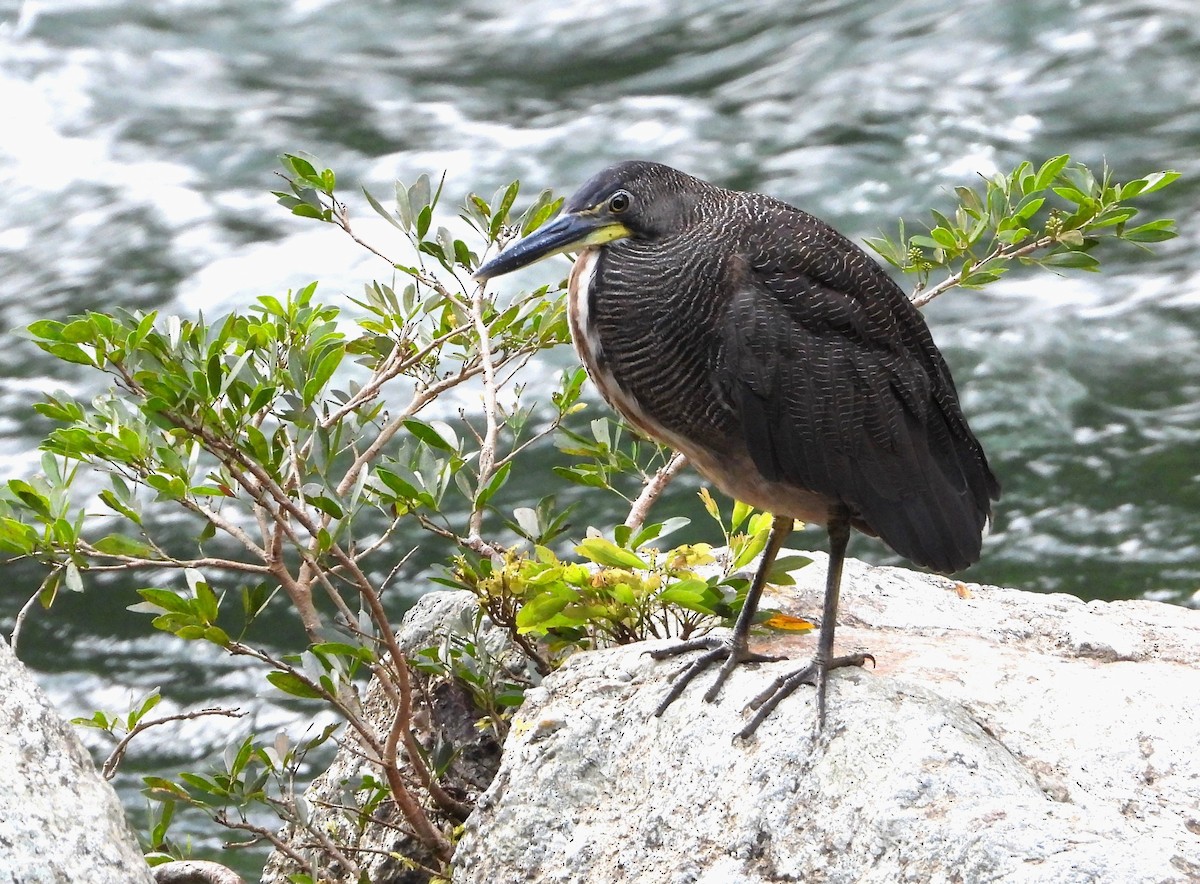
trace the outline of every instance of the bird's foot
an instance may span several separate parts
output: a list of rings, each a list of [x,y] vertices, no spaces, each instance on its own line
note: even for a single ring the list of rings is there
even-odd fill
[[[755,713],[737,736],[743,739],[749,738],[782,700],[789,696],[801,685],[811,685],[817,688],[817,710],[815,731],[818,735],[823,729],[825,717],[825,689],[828,672],[834,669],[850,666],[862,666],[869,660],[874,667],[875,658],[866,652],[831,658],[825,661],[815,658],[802,668],[778,677],[762,692],[749,703],[746,709]]]
[[[696,650],[703,650],[704,653],[672,676],[673,684],[671,689],[659,704],[654,713],[657,718],[676,700],[694,679],[713,664],[723,659],[723,663],[714,681],[704,696],[705,702],[714,702],[727,678],[737,666],[747,663],[773,662],[786,657],[761,654],[750,651],[745,641],[737,642],[737,636],[726,638],[706,636],[649,652],[654,659],[659,660]]]

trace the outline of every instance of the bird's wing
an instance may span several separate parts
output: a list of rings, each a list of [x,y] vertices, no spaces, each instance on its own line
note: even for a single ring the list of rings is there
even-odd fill
[[[949,373],[915,308],[872,259],[830,230],[832,238],[815,248],[779,252],[777,246],[749,254],[730,281],[735,291],[721,320],[715,370],[717,392],[736,413],[752,460],[767,479],[786,482],[846,503],[853,516],[905,557],[943,572],[959,570],[978,558],[982,526],[988,517],[995,484],[979,446],[962,417]]]

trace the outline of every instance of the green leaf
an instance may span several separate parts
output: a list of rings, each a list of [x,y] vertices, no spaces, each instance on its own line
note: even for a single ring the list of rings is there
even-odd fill
[[[553,466],[552,471],[558,476],[576,484],[590,487],[605,488],[609,487],[604,477],[591,470],[580,467],[571,467]]]
[[[28,331],[35,337],[43,339],[47,341],[61,341],[64,324],[60,322],[51,320],[40,320],[34,322],[28,326]]]
[[[1000,266],[995,268],[973,271],[963,276],[959,283],[962,287],[970,289],[978,288],[991,283],[1002,277],[1007,270],[1005,267]]]
[[[430,179],[427,174],[421,174],[409,188],[408,193],[409,202],[413,211],[419,212],[431,204],[431,188]]]
[[[557,214],[564,202],[563,198],[552,199],[549,190],[543,192],[536,207],[530,212],[521,229],[522,237],[541,227],[544,223]]]
[[[1148,194],[1163,188],[1174,182],[1179,178],[1181,173],[1171,170],[1157,172],[1147,176],[1143,180],[1147,183],[1136,195],[1140,196]],[[1125,194],[1123,189],[1122,194],[1122,198],[1130,198]]]
[[[151,558],[155,557],[153,549],[145,543],[135,538],[121,534],[109,534],[91,544],[99,551],[106,554],[139,558]]]
[[[588,537],[575,547],[576,552],[593,562],[604,566],[645,570],[649,569],[649,565],[633,552],[617,546],[613,542],[601,537]]]
[[[141,524],[141,518],[138,512],[123,502],[110,490],[104,489],[99,492],[99,497],[105,504],[131,521],[139,525]]]
[[[38,540],[38,534],[33,528],[13,518],[5,517],[0,520],[0,549],[9,552],[19,555],[26,555],[34,549]]]
[[[487,502],[503,485],[507,479],[512,465],[511,461],[505,463],[498,469],[497,469],[486,487],[479,492],[476,502],[476,507],[483,507]]]
[[[520,632],[525,633],[537,628],[559,614],[571,601],[569,597],[545,593],[526,603],[518,612],[516,618],[516,623]]]
[[[1064,169],[1070,160],[1069,154],[1064,154],[1049,159],[1044,162],[1036,174],[1033,190],[1038,191],[1047,189]]]
[[[730,533],[736,533],[750,516],[755,512],[752,506],[743,502],[735,500],[729,526]]]
[[[1125,230],[1121,235],[1124,239],[1135,242],[1148,243],[1162,242],[1177,237],[1177,232],[1172,229],[1174,224],[1173,220],[1167,219],[1162,219]]]
[[[183,799],[187,799],[190,797],[186,791],[177,784],[164,778],[155,776],[145,776],[142,781],[150,792],[163,792],[174,798]]]
[[[193,611],[193,599],[186,598],[171,590],[158,588],[144,588],[137,591],[140,596],[148,602],[165,611],[191,615]]]
[[[345,349],[341,346],[334,346],[320,360],[304,387],[305,405],[311,404],[316,397],[329,381],[345,355]]]
[[[767,578],[768,582],[775,585],[784,585],[789,586],[794,584],[793,572],[811,563],[812,559],[802,555],[779,556],[773,563]]]
[[[35,513],[38,517],[47,522],[51,521],[53,517],[49,508],[49,500],[28,483],[18,479],[13,479],[8,482],[9,490],[27,507]]]
[[[281,158],[286,169],[301,178],[306,179],[317,179],[316,168],[307,160],[293,154],[284,154]]]
[[[219,611],[219,600],[216,594],[206,582],[199,580],[194,583],[195,603],[194,608],[205,623],[210,624],[217,619]]]
[[[49,609],[52,605],[57,596],[58,590],[61,584],[61,572],[57,569],[49,573],[39,588],[37,599],[44,609]]]
[[[385,208],[372,196],[370,192],[363,188],[363,193],[369,204],[377,213],[388,221],[392,225],[401,230],[405,229],[404,225],[390,212]]]
[[[449,441],[431,425],[415,419],[404,420],[404,425],[407,430],[425,444],[431,447],[448,452],[457,453],[457,440],[449,430],[449,426],[443,423],[441,425],[453,441]]]
[[[508,215],[519,190],[519,182],[514,181],[507,188],[492,216],[489,233],[493,239],[497,236],[501,228],[507,221]]]
[[[695,612],[710,615],[715,613],[711,603],[713,599],[713,591],[706,581],[692,578],[675,582],[661,591],[657,596],[658,601],[664,604],[676,605]]]
[[[330,220],[330,212],[316,207],[306,203],[300,203],[292,208],[292,214],[301,217],[306,217],[324,221]]]
[[[39,347],[62,361],[94,367],[98,366],[96,360],[81,349],[78,345],[66,343],[50,343],[42,341],[37,341]]]
[[[337,501],[325,495],[315,495],[306,498],[310,505],[333,518],[339,520],[344,518],[344,511]]]
[[[408,190],[401,183],[397,182],[395,186],[395,194],[397,207],[397,211],[402,227],[406,232],[411,230],[413,222],[413,207]]]
[[[513,687],[496,693],[495,700],[496,704],[501,707],[515,707],[519,706],[523,703],[525,695],[525,689],[520,687]]]
[[[70,561],[66,563],[63,584],[67,590],[74,592],[83,592],[84,586],[79,568],[75,563]]]
[[[1040,196],[1031,196],[1022,201],[1014,215],[1020,222],[1024,222],[1033,217],[1041,208],[1045,202],[1045,198]]]
[[[1040,261],[1044,265],[1058,268],[1079,269],[1090,271],[1094,271],[1099,268],[1100,262],[1089,254],[1079,251],[1065,251],[1052,254]]]
[[[302,698],[313,699],[323,698],[324,694],[312,686],[304,679],[291,672],[276,670],[266,674],[267,680],[279,690],[286,694]]]
[[[930,232],[930,238],[940,247],[949,250],[956,250],[958,246],[957,240],[951,230],[939,226],[934,228]]]
[[[690,524],[690,519],[683,517],[672,517],[661,523],[646,523],[636,536],[628,537],[620,544],[634,549],[638,549],[653,541],[677,531]],[[623,528],[626,526],[617,526]]]
[[[375,471],[376,476],[392,491],[399,497],[407,501],[418,499],[420,493],[416,487],[392,471],[384,468],[380,468]]]
[[[157,687],[143,701],[138,708],[131,710],[128,719],[128,725],[132,727],[154,708],[158,705],[162,698]]]
[[[1068,186],[1053,187],[1053,192],[1066,201],[1076,205],[1083,206],[1091,202],[1091,198],[1076,188]]]

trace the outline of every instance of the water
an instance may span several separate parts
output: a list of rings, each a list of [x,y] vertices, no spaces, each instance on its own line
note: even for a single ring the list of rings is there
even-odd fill
[[[16,333],[31,320],[117,304],[213,315],[318,278],[327,297],[352,292],[381,268],[332,230],[287,217],[268,197],[279,152],[311,151],[339,172],[349,196],[359,183],[384,194],[393,179],[446,170],[452,199],[520,177],[530,186],[569,190],[604,163],[634,155],[658,159],[732,186],[765,190],[810,209],[858,238],[945,201],[944,192],[976,175],[1066,151],[1097,169],[1105,161],[1125,176],[1174,167],[1186,175],[1149,208],[1177,218],[1184,235],[1147,256],[1130,246],[1109,258],[1104,275],[1020,275],[982,293],[952,293],[926,311],[1006,491],[983,560],[967,578],[1099,598],[1153,598],[1194,605],[1200,585],[1200,261],[1196,256],[1200,120],[1200,10],[1190,0],[815,2],[636,2],[422,3],[61,0],[0,6],[0,93],[5,111],[0,137],[0,320],[8,336],[0,355],[0,464],[6,477],[36,469],[35,445],[46,428],[28,409],[32,397],[56,386],[86,396],[95,381],[47,358]],[[68,714],[125,707],[128,697],[162,684],[168,711],[198,703],[241,704],[266,728],[297,726],[311,711],[280,702],[237,662],[146,633],[145,622],[125,615],[132,587],[109,583],[33,619],[22,654]],[[200,766],[249,724],[202,718],[133,748],[119,788],[137,818],[139,776]],[[685,483],[663,507],[696,515],[691,485]],[[852,552],[877,561],[892,561],[877,543],[859,539]],[[11,591],[0,598],[5,633],[23,597]],[[33,589],[34,571],[11,565],[9,585]],[[217,838],[195,823],[183,823],[206,850]],[[615,505],[588,500],[597,522],[616,513]],[[420,587],[415,568],[402,577]]]

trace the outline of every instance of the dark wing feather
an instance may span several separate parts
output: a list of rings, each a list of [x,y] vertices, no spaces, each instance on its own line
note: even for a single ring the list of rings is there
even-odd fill
[[[874,533],[905,557],[939,571],[957,571],[978,559],[983,529],[1000,488],[961,412],[951,376],[920,315],[896,284],[860,249],[815,218],[788,207],[787,222],[762,232],[742,262],[734,262],[728,282],[735,292],[721,318],[715,378],[719,394],[737,414],[751,458],[767,479],[789,483],[845,503],[856,523]]]

